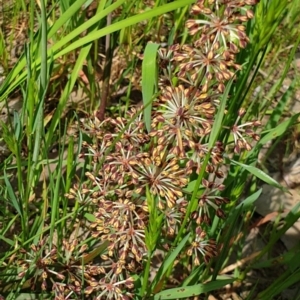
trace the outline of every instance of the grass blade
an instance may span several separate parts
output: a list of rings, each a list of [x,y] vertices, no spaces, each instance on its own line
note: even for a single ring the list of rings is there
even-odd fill
[[[152,299],[155,300],[159,300],[180,299],[187,299],[188,297],[192,297],[197,296],[203,293],[205,293],[219,289],[230,283],[234,282],[235,279],[231,278],[233,279],[227,279],[223,280],[219,279],[215,281],[209,282],[204,284],[200,284],[192,286],[175,288],[166,290],[159,293],[155,295]]]
[[[267,174],[261,170],[253,166],[244,164],[233,160],[231,160],[231,162],[233,165],[237,165],[243,168],[252,174],[266,183],[273,186],[278,188],[284,191],[286,191],[286,188],[285,188],[278,183],[277,181]]]
[[[153,97],[157,92],[157,80],[158,82],[157,73],[157,65],[156,61],[157,51],[159,47],[159,44],[153,43],[148,43],[145,50],[142,66],[142,83],[143,103],[145,108],[144,111],[144,119],[147,131],[150,132],[151,128],[151,114]]]
[[[168,270],[171,265],[175,260],[177,256],[183,248],[188,240],[190,233],[186,235],[178,245],[168,256],[164,261],[160,268],[159,269],[151,285],[151,286],[150,290],[153,291],[157,286],[164,278],[164,275]]]

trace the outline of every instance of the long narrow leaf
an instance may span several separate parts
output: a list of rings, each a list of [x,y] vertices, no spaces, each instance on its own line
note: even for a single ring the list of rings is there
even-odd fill
[[[233,80],[231,79],[226,86],[224,93],[221,100],[220,106],[216,115],[212,129],[209,140],[209,149],[212,149],[213,145],[214,146],[217,139],[221,128],[224,115],[225,111],[226,104],[228,95],[231,88],[232,82]]]
[[[170,254],[164,261],[160,268],[159,269],[156,276],[153,281],[151,287],[151,291],[154,290],[155,286],[157,285],[159,281],[163,279],[164,274],[167,272],[168,268],[169,268],[185,245],[190,235],[190,233],[186,235],[178,245]]]
[[[233,209],[235,210],[239,210],[241,207],[243,212],[249,210],[256,200],[258,199],[262,192],[262,188],[261,188],[253,194],[248,197],[244,200],[238,205]]]
[[[277,126],[269,131],[268,133],[263,136],[259,142],[259,145],[263,145],[267,143],[269,141],[275,138],[280,136],[285,133],[287,129],[291,127],[297,120],[300,115],[300,113],[297,113],[290,118],[282,122]]]
[[[166,290],[161,292],[157,294],[153,297],[153,300],[159,300],[180,299],[187,299],[188,297],[192,297],[197,296],[203,293],[205,293],[219,289],[230,283],[234,282],[235,279],[227,279],[223,280],[218,280],[214,281],[204,284],[200,284],[192,286],[175,288]]]
[[[236,165],[240,166],[252,174],[266,183],[280,189],[284,191],[286,191],[286,188],[285,188],[279,184],[276,180],[261,170],[253,166],[244,164],[233,160],[231,160],[232,165]]]
[[[148,43],[145,50],[144,55],[142,66],[142,89],[144,109],[144,119],[147,131],[150,132],[151,128],[151,114],[153,97],[157,91],[157,62],[156,64],[157,49],[159,48],[159,44],[153,43]]]
[[[9,199],[12,205],[19,215],[22,217],[22,207],[19,202],[14,192],[11,184],[8,179],[8,177],[5,170],[4,171],[4,178],[8,193]]]

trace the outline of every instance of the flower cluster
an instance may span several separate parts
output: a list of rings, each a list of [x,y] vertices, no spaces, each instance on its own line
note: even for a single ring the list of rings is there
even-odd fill
[[[257,0],[218,1],[220,0],[211,1],[199,0],[192,6],[192,14],[198,18],[188,20],[186,24],[190,34],[197,36],[192,46],[185,46],[178,52],[174,55],[174,59],[180,62],[180,67],[179,76],[183,76],[187,73],[192,73],[191,78],[195,83],[199,78],[207,83],[214,80],[219,81],[218,88],[219,92],[224,92],[224,83],[234,76],[234,71],[241,68],[235,61],[235,55],[239,52],[239,48],[245,48],[249,40],[246,34],[246,27],[242,24],[254,17],[253,13],[248,7],[256,4]]]
[[[86,244],[79,247],[77,238],[71,241],[63,240],[62,242],[62,246],[59,251],[56,245],[52,245],[51,250],[46,243],[46,237],[36,244],[32,244],[29,250],[21,249],[20,251],[23,258],[21,258],[15,262],[18,268],[21,268],[22,271],[18,273],[19,278],[30,278],[27,285],[33,290],[40,289],[43,291],[48,291],[50,286],[55,296],[55,299],[70,299],[74,298],[74,295],[79,295],[81,292],[81,287],[83,286],[81,264],[87,248]]]
[[[101,300],[105,294],[105,299],[113,299],[128,300],[132,298],[130,291],[133,287],[133,279],[129,275],[125,280],[122,273],[124,266],[122,259],[116,263],[111,260],[109,256],[101,255],[102,261],[101,267],[90,261],[88,252],[89,248],[87,244],[79,245],[77,238],[70,241],[63,240],[60,247],[53,245],[51,250],[47,247],[46,237],[36,244],[32,244],[29,250],[22,249],[20,250],[22,257],[15,262],[17,270],[21,269],[18,275],[19,278],[31,278],[25,282],[25,287],[33,290],[52,291],[53,295],[53,299],[61,300],[74,299],[81,295],[83,290],[86,297],[92,294],[98,296],[95,298]],[[127,292],[122,292],[125,287]],[[130,270],[134,271],[134,267]]]
[[[251,140],[257,141],[260,139],[259,135],[255,133],[254,129],[260,126],[262,122],[255,120],[256,121],[251,121],[241,124],[239,124],[241,119],[245,115],[246,111],[243,108],[239,110],[237,119],[231,129],[232,134],[234,138],[234,146],[235,144],[234,151],[235,153],[239,153],[244,149],[248,151],[250,151],[252,148],[250,144]]]
[[[150,261],[157,251],[171,250],[182,237],[182,232],[190,232],[188,243],[180,255],[184,257],[183,272],[193,266],[208,264],[216,257],[221,246],[207,234],[215,217],[222,219],[226,218],[226,206],[230,201],[224,194],[225,151],[237,154],[251,150],[253,141],[258,141],[259,137],[255,130],[260,125],[260,121],[243,121],[247,111],[240,109],[232,119],[230,125],[221,124],[226,133],[231,134],[233,147],[224,137],[223,142],[214,140],[216,117],[223,100],[226,84],[235,77],[241,65],[237,63],[237,55],[249,42],[246,32],[246,24],[254,15],[251,9],[259,0],[197,0],[192,7],[186,26],[189,36],[185,45],[175,44],[166,49],[161,47],[158,51],[159,77],[157,98],[153,100],[150,131],[145,129],[143,108],[132,108],[123,115],[111,115],[101,121],[94,115],[84,119],[80,125],[82,130],[89,138],[85,139],[81,156],[87,163],[86,181],[74,185],[65,196],[79,210],[89,216],[86,223],[79,221],[82,231],[87,229],[88,241],[81,244],[75,237],[46,244],[46,238],[19,252],[19,259],[10,258],[9,262],[15,266],[21,283],[25,288],[38,289],[52,294],[54,299],[117,299],[124,300],[144,298],[150,295],[134,295],[134,278],[143,278],[145,286],[148,275],[142,272],[154,273]],[[156,285],[165,284],[163,280]]]
[[[217,255],[217,248],[216,243],[214,240],[208,239],[206,237],[206,233],[200,228],[202,227],[197,227],[195,231],[195,238],[188,249],[187,250],[187,255],[189,256],[193,256],[193,262],[196,266],[200,265],[201,262],[199,258],[199,254],[201,255],[206,263],[209,263],[210,259]]]
[[[95,222],[90,223],[91,236],[102,244],[107,243],[107,250],[99,259],[99,267],[86,266],[88,287],[85,292],[89,295],[95,295],[96,299],[126,299],[134,296],[131,290],[133,284],[132,273],[137,274],[143,271],[145,260],[153,249],[147,249],[146,237],[151,225],[151,214],[164,217],[160,229],[158,243],[161,248],[170,248],[172,242],[184,223],[192,234],[185,253],[191,260],[191,264],[198,265],[203,261],[207,263],[218,254],[216,241],[207,237],[206,231],[209,227],[214,216],[225,218],[224,205],[230,201],[221,195],[225,187],[222,183],[225,146],[218,140],[211,148],[210,139],[216,114],[219,108],[226,82],[233,78],[241,66],[236,63],[236,56],[240,49],[246,47],[248,40],[244,23],[254,16],[249,7],[256,4],[256,0],[199,0],[192,7],[191,14],[192,18],[187,21],[186,26],[190,35],[194,37],[193,44],[174,45],[167,49],[159,49],[160,81],[160,96],[153,101],[151,131],[147,133],[143,120],[143,108],[138,112],[134,107],[123,117],[108,117],[102,123],[95,117],[82,124],[83,130],[93,139],[93,143],[84,143],[85,151],[83,155],[91,161],[91,169],[86,174],[90,185],[82,185],[82,194],[79,198],[82,205],[92,205]],[[231,131],[234,140],[236,153],[250,149],[251,140],[258,140],[258,136],[252,128],[260,125],[257,121],[240,124],[245,111],[240,110],[236,121],[231,128],[224,128]],[[201,173],[203,177],[193,206],[189,205],[196,196],[191,196],[191,179]],[[74,188],[67,196],[71,199],[77,198],[81,190]],[[179,83],[174,86],[172,77],[176,71]],[[149,192],[155,204],[153,208],[149,206]]]

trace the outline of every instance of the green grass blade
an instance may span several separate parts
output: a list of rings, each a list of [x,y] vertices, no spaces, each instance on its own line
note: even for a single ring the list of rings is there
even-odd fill
[[[194,297],[199,295],[203,293],[205,293],[219,289],[230,283],[234,282],[235,279],[231,278],[233,279],[222,279],[224,280],[219,279],[215,281],[209,282],[204,284],[200,284],[192,286],[174,288],[163,291],[157,294],[152,298],[150,299],[157,300],[182,299],[186,299],[189,297]]]
[[[66,105],[66,103],[71,92],[75,84],[78,77],[78,75],[86,58],[90,51],[92,45],[90,43],[89,45],[85,45],[81,50],[79,54],[67,84],[59,100],[59,102],[56,109],[51,121],[48,131],[46,135],[46,148],[47,146],[48,148],[52,141],[53,135],[60,121],[62,112]]]
[[[230,244],[231,238],[236,235],[237,231],[237,228],[239,228],[240,224],[238,224],[239,219],[243,208],[241,207],[240,207],[235,210],[233,210],[231,214],[227,217],[225,224],[223,226],[224,230],[222,231],[222,235],[219,235],[219,239],[220,239],[219,243],[222,243],[222,251],[218,254],[218,258],[216,261],[216,265],[215,265],[212,278],[213,280],[217,278],[219,272],[228,258],[228,254],[231,250],[229,246]],[[226,229],[226,232],[223,231]]]
[[[171,265],[175,260],[177,256],[183,248],[187,242],[190,235],[190,233],[188,233],[181,241],[175,249],[171,252],[170,252],[168,256],[164,261],[160,267],[151,285],[151,286],[150,290],[153,291],[158,283],[162,280],[163,280],[164,275],[168,270]]]
[[[43,122],[44,118],[44,101],[46,93],[48,82],[48,78],[47,51],[47,27],[46,10],[44,0],[40,1],[41,7],[41,11],[42,15],[41,20],[41,46],[39,55],[41,58],[41,71],[39,75],[39,97],[38,107],[35,118],[35,134],[34,147],[32,159],[32,164],[30,169],[29,182],[29,187],[31,187],[32,182],[34,175],[36,166],[39,158],[42,138],[44,133],[44,126]]]
[[[76,41],[64,49],[54,55],[55,58],[57,58],[72,51],[104,36],[112,33],[122,29],[129,26],[134,25],[145,20],[158,16],[189,4],[195,1],[193,0],[179,0],[174,2],[163,5],[159,7],[128,18],[124,20],[118,22],[99,30],[83,38]],[[56,44],[55,47],[51,48],[55,53],[58,50]],[[75,37],[80,34],[76,32]]]
[[[235,207],[234,210],[239,210],[241,208],[243,212],[250,210],[254,203],[260,196],[262,192],[262,188],[260,188],[260,189],[248,197]]]
[[[231,160],[231,162],[233,165],[237,165],[243,168],[252,174],[266,183],[282,190],[285,191],[286,189],[282,186],[274,179],[270,176],[261,170],[253,166],[244,164],[237,161]]]
[[[297,120],[300,115],[300,113],[297,113],[290,118],[282,122],[277,126],[274,128],[270,130],[265,134],[263,136],[257,144],[261,146],[264,145],[271,140],[280,136],[286,132],[291,126],[295,124]]]
[[[208,148],[211,149],[213,148],[218,137],[221,129],[226,105],[229,92],[230,91],[233,80],[232,78],[227,84],[221,100],[220,106],[218,109],[217,115],[216,115],[212,129],[209,140],[209,143]]]
[[[47,133],[46,138],[46,147],[50,147],[49,146],[52,140],[52,138],[58,124],[59,124],[62,112],[66,105],[66,103],[71,92],[72,91],[78,77],[78,75],[87,57],[90,52],[92,45],[93,44],[89,44],[82,47],[82,48],[79,54],[67,84],[59,100],[59,102],[57,108],[51,121],[50,127]],[[104,7],[104,0],[99,6],[97,10],[97,15],[101,14],[102,10]],[[91,32],[95,31],[99,28],[97,27],[93,28],[91,28]]]
[[[292,249],[288,252],[282,254],[282,255],[275,257],[262,261],[257,261],[259,262],[252,264],[252,268],[258,269],[265,268],[270,268],[275,265],[278,266],[282,265],[286,265],[288,266],[290,271],[293,271],[300,267],[300,260],[296,259],[298,258],[300,254],[300,250],[298,245],[297,249]]]
[[[267,0],[263,0],[256,6],[255,17],[255,24],[252,37],[254,48],[253,46],[254,53],[258,53],[259,50],[263,48],[267,45],[275,31],[284,17],[290,5],[288,0],[275,0],[271,1]]]
[[[262,300],[276,299],[275,298],[275,296],[279,295],[281,292],[287,289],[293,285],[299,283],[300,281],[300,269],[296,272],[291,273],[288,271],[286,271],[273,282],[269,287],[259,294],[257,299]]]
[[[270,236],[268,244],[263,248],[259,255],[256,259],[256,261],[259,261],[265,254],[270,252],[272,248],[275,244],[282,236],[287,230],[293,226],[295,222],[297,222],[300,217],[300,203],[297,203],[288,214],[284,219],[283,226],[279,229],[273,231],[274,233]],[[290,269],[293,270],[294,272],[294,269]],[[250,265],[249,268],[251,267]]]
[[[153,97],[157,92],[157,84],[158,80],[157,75],[157,64],[156,59],[157,55],[157,51],[159,47],[159,44],[153,43],[148,43],[145,50],[144,55],[142,66],[142,85],[143,103],[145,108],[144,111],[144,119],[147,131],[150,132],[151,128],[151,114]]]
[[[7,174],[4,168],[4,180],[7,188],[9,199],[11,203],[10,203],[17,212],[22,219],[23,215],[23,210],[22,206],[19,202],[14,192],[11,184],[8,178]]]
[[[12,217],[8,224],[5,225],[6,228],[2,228],[0,235],[0,240],[2,240],[6,243],[10,245],[12,248],[15,244],[15,242],[14,241],[10,239],[5,237],[4,235],[8,232],[11,227],[16,221],[19,216],[18,215],[14,215],[16,216]]]
[[[45,299],[45,297],[49,299],[51,296],[51,294],[45,293],[41,294],[37,293],[21,293],[13,299],[16,300],[40,300]],[[48,295],[48,296],[45,295],[49,294]]]

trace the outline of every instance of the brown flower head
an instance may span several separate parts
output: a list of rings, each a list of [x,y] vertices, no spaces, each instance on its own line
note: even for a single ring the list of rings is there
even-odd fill
[[[196,236],[194,240],[189,247],[187,251],[187,255],[189,256],[193,256],[193,262],[196,266],[200,265],[201,261],[199,257],[200,256],[204,257],[204,262],[208,264],[211,258],[212,258],[218,255],[217,250],[216,243],[214,240],[206,238],[206,233],[199,227],[197,227],[195,232]]]
[[[205,136],[209,134],[211,127],[212,118],[215,112],[215,108],[214,103],[207,101],[209,98],[206,93],[203,93],[199,90],[195,91],[191,89],[186,89],[181,85],[174,88],[168,87],[164,90],[161,97],[160,108],[156,111],[156,115],[153,120],[152,125],[153,130],[150,134],[151,137],[158,137],[158,145],[171,145],[171,152],[175,151],[174,154],[184,156],[184,144],[189,141],[194,139],[194,137]]]
[[[192,217],[196,222],[199,226],[203,222],[210,224],[211,222],[210,212],[212,208],[218,217],[222,218],[226,217],[221,207],[224,204],[229,203],[229,199],[219,196],[220,191],[223,191],[226,186],[212,182],[206,181],[208,180],[203,179],[202,183],[205,188],[205,190],[199,199],[197,208],[195,212],[193,212]]]
[[[231,129],[231,133],[233,134],[234,140],[234,146],[235,144],[234,151],[235,153],[239,153],[244,149],[248,151],[252,149],[251,143],[250,145],[252,139],[253,140],[257,141],[260,139],[259,135],[255,133],[255,128],[259,127],[262,123],[259,121],[250,121],[243,124],[239,124],[240,120],[244,116],[245,112],[245,111],[244,107],[238,112],[238,116],[234,124]]]
[[[181,168],[179,165],[179,161],[177,157],[171,154],[163,147],[160,146],[152,150],[151,156],[148,158],[143,158],[140,164],[134,167],[134,176],[137,188],[135,191],[138,195],[142,192],[144,195],[146,186],[149,186],[151,193],[155,196],[157,196],[158,202],[158,207],[163,210],[166,206],[172,208],[175,204],[177,199],[183,197],[182,188],[186,186],[188,182],[185,167]]]
[[[144,239],[144,231],[145,225],[144,221],[146,208],[145,209],[145,204],[134,204],[132,199],[120,199],[117,201],[111,201],[102,199],[98,203],[99,207],[97,212],[94,213],[96,220],[91,226],[94,238],[99,236],[103,241],[109,241],[110,243],[108,247],[108,255],[125,261],[128,257],[133,258],[137,261],[140,262],[147,251]],[[131,192],[127,195],[130,196]]]
[[[226,50],[229,44],[229,49],[235,53],[239,52],[235,45],[238,44],[240,48],[244,48],[248,42],[248,38],[245,33],[245,28],[241,23],[246,22],[254,16],[253,12],[249,8],[250,5],[254,5],[258,2],[255,0],[248,0],[250,1],[239,0],[206,1],[200,0],[193,6],[191,11],[193,15],[203,15],[198,19],[191,19],[187,21],[186,25],[191,35],[194,35],[199,32],[201,36],[197,44],[207,44],[207,42],[212,45],[211,49],[216,47],[216,44],[218,48],[222,47]]]

